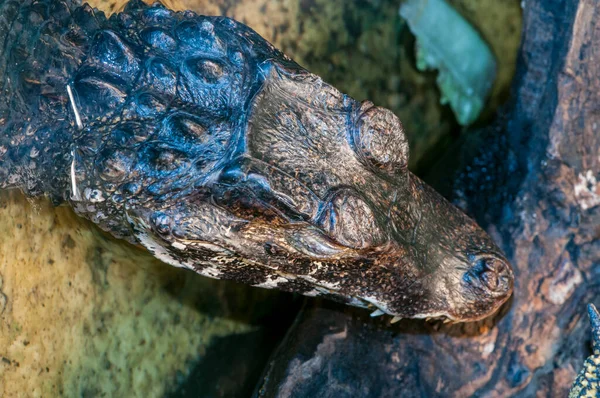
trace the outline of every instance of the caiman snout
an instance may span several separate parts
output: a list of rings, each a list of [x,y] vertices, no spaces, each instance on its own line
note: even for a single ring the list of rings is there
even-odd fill
[[[496,311],[498,307],[508,299],[512,293],[513,289],[514,277],[512,269],[507,260],[502,255],[487,255],[485,256],[476,256],[471,263],[470,269],[463,274],[462,281],[463,296],[465,300],[460,315],[456,314],[453,316],[459,316],[468,320],[475,320],[483,318],[489,314]]]

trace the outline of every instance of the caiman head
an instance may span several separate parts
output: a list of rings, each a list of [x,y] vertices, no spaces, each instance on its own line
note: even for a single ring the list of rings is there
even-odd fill
[[[109,30],[96,34],[91,53],[73,80],[73,109],[82,125],[73,149],[70,201],[78,212],[116,235],[141,244],[166,263],[191,269],[203,275],[314,296],[322,296],[394,316],[412,318],[443,317],[453,321],[472,321],[489,315],[508,299],[513,289],[512,268],[492,240],[478,225],[407,170],[408,144],[401,123],[392,112],[367,102],[358,103],[292,62],[247,27],[225,18],[210,18],[153,8],[127,11],[134,16],[127,21],[144,21],[139,15],[163,15],[161,28],[129,27],[129,38]],[[126,81],[134,73],[138,80]]]

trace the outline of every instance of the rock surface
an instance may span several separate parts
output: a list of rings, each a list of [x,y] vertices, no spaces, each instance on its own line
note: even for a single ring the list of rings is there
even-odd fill
[[[437,176],[445,176],[459,153],[458,176],[447,192],[495,236],[515,266],[515,291],[513,299],[496,317],[474,324],[452,325],[403,322],[394,327],[385,326],[383,321],[357,322],[352,312],[319,307],[306,310],[281,346],[257,391],[259,396],[299,397],[476,396],[566,396],[576,374],[589,354],[589,328],[585,313],[586,303],[599,300],[598,269],[600,262],[600,118],[597,110],[600,99],[600,55],[597,44],[600,40],[600,5],[594,0],[567,1],[528,0],[524,5],[524,33],[511,104],[493,125],[469,137],[460,149],[453,152]]]
[[[27,201],[17,192],[5,193],[0,196],[0,276],[1,280],[0,335],[0,396],[8,397],[85,396],[161,396],[175,383],[177,373],[186,374],[191,363],[204,353],[216,337],[250,332],[258,328],[249,324],[247,318],[235,319],[225,307],[226,303],[210,302],[213,296],[245,293],[234,285],[218,286],[208,279],[164,265],[142,250],[112,239],[65,207],[53,208],[45,201]],[[202,301],[215,312],[201,311]]]

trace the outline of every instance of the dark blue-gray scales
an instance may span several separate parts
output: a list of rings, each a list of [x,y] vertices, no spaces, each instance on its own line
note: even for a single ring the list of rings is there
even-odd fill
[[[214,278],[234,280],[252,285],[326,297],[397,317],[439,317],[454,321],[475,320],[493,313],[512,293],[513,277],[510,265],[488,235],[471,220],[407,170],[408,146],[401,122],[391,111],[348,97],[296,64],[249,28],[228,18],[199,16],[191,12],[176,12],[134,0],[123,11],[108,18],[96,10],[66,1],[47,0],[19,2],[0,0],[0,64],[2,96],[0,108],[0,185],[22,189],[29,196],[47,195],[56,203],[65,203],[115,236],[143,245],[161,260]]]

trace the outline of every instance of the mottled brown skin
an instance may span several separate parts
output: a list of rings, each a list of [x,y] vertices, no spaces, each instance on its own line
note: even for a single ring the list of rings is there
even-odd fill
[[[4,100],[1,104],[0,175],[3,187],[18,187],[31,196],[46,194],[57,203],[67,201],[75,211],[114,235],[142,245],[164,262],[194,270],[202,275],[314,296],[318,295],[400,317],[442,317],[454,321],[472,321],[489,315],[510,297],[513,286],[512,268],[488,235],[471,220],[407,170],[408,144],[400,121],[391,111],[349,98],[293,62],[250,29],[230,19],[175,12],[134,2],[108,20],[101,13],[66,2],[44,0],[31,3],[0,2],[3,15],[0,36],[6,43],[1,51]],[[41,28],[35,28],[27,21],[45,21]]]

